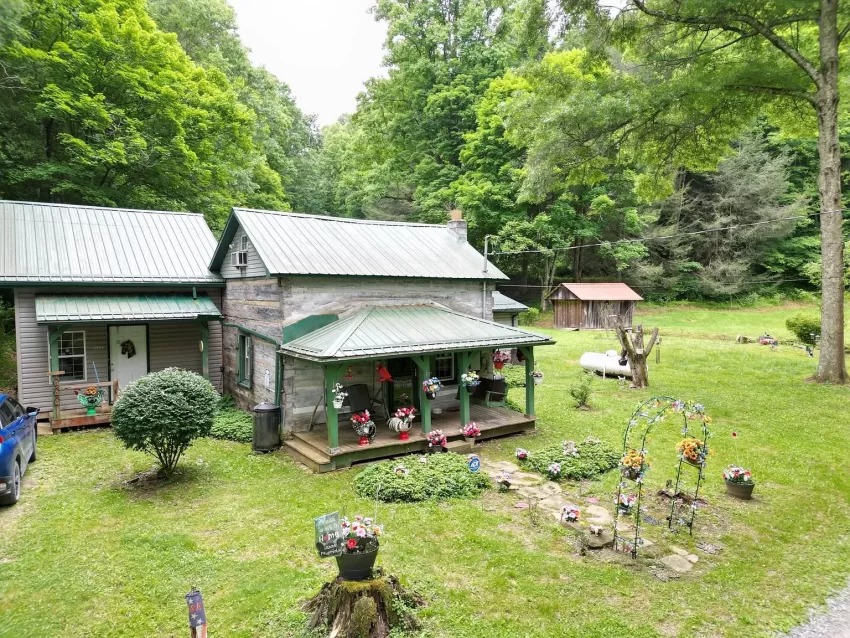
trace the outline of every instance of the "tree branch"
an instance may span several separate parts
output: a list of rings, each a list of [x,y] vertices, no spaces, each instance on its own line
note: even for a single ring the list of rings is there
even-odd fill
[[[810,103],[811,105],[816,106],[817,100],[816,95],[806,92],[778,87],[755,85],[731,85],[731,88],[752,92],[761,92],[802,99]]]
[[[848,22],[848,24],[843,27],[840,31],[838,35],[838,43],[840,44],[850,31],[850,22]]]

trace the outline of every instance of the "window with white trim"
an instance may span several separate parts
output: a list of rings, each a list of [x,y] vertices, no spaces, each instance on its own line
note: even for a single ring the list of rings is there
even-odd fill
[[[247,235],[243,235],[240,239],[240,250],[243,251],[247,251],[248,249],[248,239]]]
[[[436,377],[446,384],[454,381],[456,375],[455,366],[455,356],[453,353],[436,355],[433,360],[432,375]]]
[[[86,346],[85,331],[66,331],[60,335],[58,343],[58,370],[64,372],[60,381],[81,381],[86,380]]]

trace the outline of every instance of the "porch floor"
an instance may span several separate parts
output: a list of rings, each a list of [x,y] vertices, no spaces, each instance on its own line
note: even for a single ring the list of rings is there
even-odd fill
[[[317,472],[330,471],[347,467],[356,462],[386,458],[423,451],[427,448],[427,441],[421,429],[421,420],[417,417],[409,433],[409,441],[400,441],[397,434],[391,431],[383,421],[376,421],[377,434],[369,446],[359,446],[357,436],[347,421],[341,420],[339,426],[339,449],[334,454],[329,453],[326,425],[316,425],[312,431],[295,432],[284,443],[285,449],[298,460]],[[534,430],[536,417],[524,415],[513,410],[473,404],[470,408],[470,417],[481,429],[479,440]],[[450,442],[464,441],[460,429],[460,418],[458,410],[432,416],[432,430],[441,429]]]

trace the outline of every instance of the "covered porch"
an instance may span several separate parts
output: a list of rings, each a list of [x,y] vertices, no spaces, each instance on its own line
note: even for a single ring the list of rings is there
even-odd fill
[[[356,461],[388,457],[422,450],[427,447],[426,435],[433,430],[440,429],[450,441],[462,439],[461,427],[474,421],[481,430],[480,440],[533,429],[535,422],[534,384],[531,374],[535,369],[534,346],[553,344],[547,337],[456,312],[436,304],[412,306],[384,306],[366,308],[282,345],[283,354],[319,365],[324,386],[320,401],[324,416],[324,428],[312,423],[308,432],[294,432],[286,447],[313,469],[324,471],[345,467]],[[355,364],[384,371],[380,390],[373,394],[371,414],[378,430],[370,445],[358,445],[358,438],[348,423],[352,409],[341,413],[333,404],[334,388]],[[483,382],[494,384],[501,379],[491,359],[495,350],[516,348],[523,356],[526,381],[523,400],[524,413],[505,407],[504,397],[493,402],[486,393],[471,393],[460,382],[461,376],[470,371],[477,371]],[[402,440],[384,424],[395,409],[406,404],[416,406],[418,413],[409,432],[409,440]],[[448,374],[451,380],[440,397],[429,399],[421,383],[437,374],[435,361],[450,361],[454,369]],[[397,401],[402,393],[394,391],[396,382],[388,372],[393,363],[410,363],[411,395],[406,401]],[[438,401],[442,407],[435,411],[434,406]]]
[[[110,423],[112,406],[122,387],[149,372],[175,366],[195,371],[210,379],[210,353],[221,349],[211,347],[209,320],[220,320],[220,313],[212,299],[203,295],[155,294],[143,295],[35,295],[36,322],[46,328],[48,348],[48,377],[50,384],[50,407],[41,411],[49,416],[49,425],[52,430]],[[90,408],[83,407],[78,399],[80,393],[97,397]]]

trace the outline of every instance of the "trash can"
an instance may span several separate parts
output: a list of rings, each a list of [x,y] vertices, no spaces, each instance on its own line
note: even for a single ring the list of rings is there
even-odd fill
[[[277,449],[281,446],[280,423],[281,425],[280,406],[272,404],[267,402],[263,402],[255,406],[253,410],[254,414],[253,421],[253,437],[252,446],[254,451],[266,452]]]

